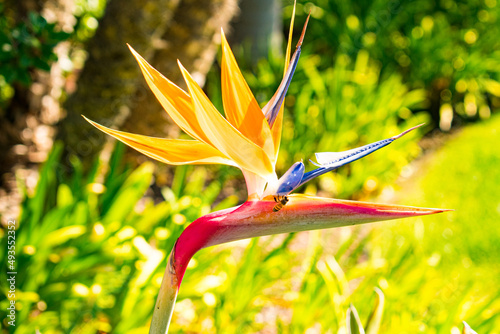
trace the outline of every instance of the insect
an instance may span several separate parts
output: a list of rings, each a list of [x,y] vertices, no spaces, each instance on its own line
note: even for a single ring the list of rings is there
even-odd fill
[[[288,195],[295,189],[300,185],[300,182],[304,173],[304,164],[301,162],[297,162],[291,166],[287,172],[280,178],[274,192],[272,193],[274,200],[277,204],[273,208],[273,212],[277,212],[283,208],[287,204],[289,200]]]
[[[278,195],[273,197],[275,198],[274,199],[277,204],[273,207],[273,212],[277,212],[283,208],[287,203],[289,201],[287,196],[285,195],[282,196]]]

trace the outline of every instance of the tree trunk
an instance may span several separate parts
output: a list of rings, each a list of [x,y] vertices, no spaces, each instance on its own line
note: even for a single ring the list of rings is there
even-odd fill
[[[241,12],[245,14],[238,16],[233,23],[234,33],[229,40],[234,44],[241,44],[249,46],[253,62],[257,63],[259,59],[268,57],[269,51],[281,53],[283,37],[282,30],[282,1],[278,0],[240,0],[240,4]]]
[[[120,0],[110,0],[95,36],[91,41],[87,49],[89,56],[78,83],[78,90],[66,101],[67,118],[60,124],[58,138],[63,140],[67,147],[67,152],[82,157],[86,161],[100,149],[105,140],[105,135],[91,127],[80,115],[82,114],[106,126],[118,126],[129,131],[151,135],[164,134],[164,114],[147,87],[134,58],[126,47],[126,43],[130,44],[166,76],[174,81],[178,81],[180,74],[176,64],[176,58],[180,58],[187,69],[203,78],[215,57],[214,35],[231,20],[236,11],[236,0],[158,0],[146,2],[138,0],[127,1],[127,6]]]
[[[24,144],[22,133],[24,129],[29,128],[27,124],[27,119],[29,114],[36,114],[36,111],[31,108],[29,95],[30,96],[29,88],[22,84],[15,82],[12,86],[14,94],[11,100],[7,102],[5,106],[0,106],[0,176],[0,187],[2,187],[7,183],[6,176],[17,162],[26,160],[24,154],[17,154],[10,149],[19,144]],[[4,15],[13,21],[12,27],[26,20],[30,11],[40,12],[45,2],[46,1],[24,0],[26,1],[6,0],[0,10],[0,15]],[[12,180],[12,174],[8,177]]]
[[[107,5],[105,14],[100,21],[100,26],[86,48],[89,56],[79,79],[77,91],[69,97],[64,106],[68,116],[59,125],[58,139],[62,140],[65,144],[67,153],[77,155],[87,161],[100,149],[105,139],[104,134],[94,130],[81,116],[82,114],[105,125],[110,126],[117,122],[122,123],[128,112],[130,104],[140,78],[140,73],[134,59],[130,56],[126,43],[131,44],[142,50],[147,50],[146,55],[152,51],[151,42],[155,36],[162,35],[165,28],[171,20],[173,13],[177,7],[179,0],[160,0],[145,2],[138,0],[127,1],[125,6],[123,1],[117,0],[110,0]]]
[[[184,88],[186,87],[177,63],[178,58],[183,65],[203,87],[206,74],[209,70],[217,53],[217,46],[220,42],[220,28],[227,30],[228,24],[237,11],[237,0],[183,0],[179,5],[175,14],[175,18],[170,26],[165,30],[158,48],[150,60],[155,68],[176,84]],[[177,137],[180,129],[176,126],[172,127],[169,118],[142,78],[141,85],[134,96],[135,100],[130,116],[123,126],[124,131],[136,132],[152,136],[171,137]],[[144,54],[143,50],[136,49],[139,53]]]

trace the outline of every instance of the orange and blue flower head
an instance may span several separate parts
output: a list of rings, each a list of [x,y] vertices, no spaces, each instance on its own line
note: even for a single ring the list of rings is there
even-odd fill
[[[177,292],[190,259],[200,249],[222,243],[258,236],[344,226],[400,218],[438,213],[446,210],[421,208],[330,199],[291,193],[299,187],[312,179],[379,150],[418,126],[390,138],[343,152],[316,152],[316,168],[306,173],[304,162],[295,162],[279,180],[275,169],[281,138],[285,96],[298,63],[307,24],[307,20],[291,59],[291,32],[289,38],[283,79],[274,95],[262,109],[244,79],[223,32],[221,31],[222,41],[221,78],[223,103],[226,119],[215,107],[189,73],[179,62],[179,66],[187,86],[187,92],[181,89],[157,71],[130,46],[131,51],[137,60],[147,83],[172,120],[193,139],[166,139],[128,133],[108,128],[89,120],[94,126],[140,152],[152,158],[171,165],[196,164],[223,164],[237,167],[242,171],[247,186],[248,200],[241,205],[206,215],[191,223],[180,235],[172,251],[155,309],[152,324],[152,332],[163,333],[168,324]],[[162,328],[157,332],[153,328]]]
[[[159,73],[134,50],[129,46],[138,63],[149,86],[167,112],[181,129],[194,139],[190,140],[155,138],[110,129],[89,120],[96,127],[144,154],[152,158],[168,164],[180,165],[185,164],[223,164],[235,166],[242,170],[247,184],[249,199],[258,200],[270,195],[279,196],[287,195],[300,186],[318,176],[333,170],[369,154],[389,144],[413,128],[400,135],[358,148],[343,152],[328,152],[316,153],[317,169],[305,173],[305,165],[301,162],[297,162],[278,180],[275,169],[281,136],[284,99],[299,60],[303,40],[308,21],[306,21],[295,51],[286,69],[283,79],[272,99],[261,109],[243,77],[223,32],[222,33],[222,82],[223,102],[226,118],[219,113],[184,67],[178,62],[188,88],[187,93]]]

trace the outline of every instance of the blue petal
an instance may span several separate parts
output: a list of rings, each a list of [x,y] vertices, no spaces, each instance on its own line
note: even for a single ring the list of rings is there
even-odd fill
[[[304,164],[301,162],[297,162],[292,165],[286,173],[279,179],[276,194],[280,196],[287,195],[299,186],[303,177],[305,168]]]
[[[297,65],[300,54],[300,46],[295,52],[292,58],[290,65],[284,78],[278,89],[273,97],[263,109],[265,112],[265,116],[267,120],[270,127],[272,127],[281,107],[290,83]]]
[[[306,29],[309,18],[309,15],[303,28],[302,34],[299,40],[294,53],[290,61],[290,63],[286,73],[276,92],[268,103],[264,106],[263,111],[270,127],[272,127],[276,118],[277,117],[282,104],[296,68],[301,52],[301,47]]]
[[[299,186],[321,175],[334,169],[329,169],[321,167],[314,170],[308,172],[304,174]]]
[[[300,183],[297,187],[316,177],[359,159],[380,149],[388,145],[395,140],[409,132],[423,125],[421,124],[411,128],[396,136],[357,148],[342,152],[326,152],[316,153],[316,157],[319,163],[310,162],[320,167],[312,171],[305,173]]]

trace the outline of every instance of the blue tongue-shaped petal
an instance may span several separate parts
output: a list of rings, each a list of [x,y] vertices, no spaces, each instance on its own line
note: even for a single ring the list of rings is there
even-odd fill
[[[353,149],[341,152],[325,152],[315,153],[316,159],[318,163],[313,162],[315,161],[310,160],[313,164],[319,167],[324,167],[329,168],[333,167],[337,168],[344,165],[361,158],[391,143],[395,139],[389,138],[360,147]]]
[[[300,183],[297,187],[318,176],[338,168],[349,163],[359,159],[378,150],[379,149],[388,145],[395,140],[401,137],[407,133],[423,125],[421,124],[411,128],[396,136],[370,144],[357,148],[342,152],[323,152],[315,154],[318,163],[312,162],[315,165],[320,167],[312,171],[305,173]]]
[[[303,162],[297,162],[292,165],[286,173],[279,179],[277,188],[276,195],[282,196],[287,195],[292,191],[298,187],[303,177],[305,168]]]
[[[301,47],[304,37],[309,18],[308,16],[305,23],[301,36],[297,44],[296,49],[290,61],[290,63],[286,73],[281,82],[277,90],[269,102],[262,109],[270,127],[272,127],[282,105],[287,91],[291,81],[297,65],[300,55],[301,51]]]

